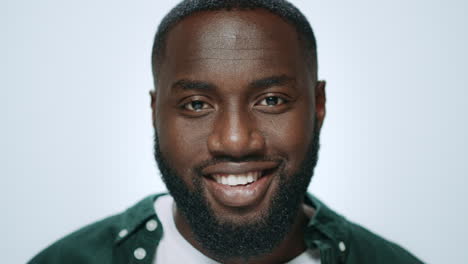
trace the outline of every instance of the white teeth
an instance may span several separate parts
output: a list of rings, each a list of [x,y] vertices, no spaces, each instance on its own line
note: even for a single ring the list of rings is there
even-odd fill
[[[228,183],[228,178],[226,177],[221,177],[222,184],[223,184],[227,185]]]
[[[237,176],[231,175],[230,175],[227,177],[228,181],[228,185],[235,185],[237,184],[236,177]]]
[[[254,181],[253,174],[254,173],[248,173],[247,175],[247,179],[248,183],[250,183]]]
[[[235,174],[237,175],[231,174],[228,175],[224,174],[214,174],[212,175],[216,182],[222,184],[232,186],[241,185],[245,185],[254,182],[259,179],[261,175],[261,171],[256,171],[254,172],[250,172],[243,174]]]
[[[261,172],[259,171],[255,172],[254,172],[252,176],[253,177],[253,181],[255,181],[261,176]]]

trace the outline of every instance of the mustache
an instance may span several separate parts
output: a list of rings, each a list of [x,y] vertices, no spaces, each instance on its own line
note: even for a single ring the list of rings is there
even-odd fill
[[[208,160],[202,161],[199,165],[195,166],[194,171],[197,175],[202,175],[202,170],[207,167],[210,166],[220,163],[232,162],[233,163],[254,162],[258,162],[273,161],[278,163],[279,165],[280,163],[279,168],[282,168],[286,162],[285,158],[284,157],[274,156],[252,155],[248,155],[250,156],[239,157],[225,156],[219,156]]]

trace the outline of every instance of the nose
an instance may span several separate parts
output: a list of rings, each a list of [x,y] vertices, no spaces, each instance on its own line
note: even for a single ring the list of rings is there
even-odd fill
[[[247,113],[239,111],[227,111],[217,117],[211,133],[208,138],[208,148],[211,154],[216,157],[222,156],[227,158],[227,156],[238,159],[249,156],[255,156],[264,154],[265,148],[265,141],[264,137],[260,131],[258,131],[255,120]]]

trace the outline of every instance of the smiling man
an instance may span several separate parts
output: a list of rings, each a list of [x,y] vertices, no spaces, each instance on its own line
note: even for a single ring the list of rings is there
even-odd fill
[[[155,89],[151,92],[153,117],[155,132],[155,157],[169,193],[150,196],[124,212],[84,228],[64,238],[35,257],[30,263],[323,263],[422,263],[400,247],[347,220],[327,207],[307,191],[318,156],[320,131],[325,117],[325,82],[318,80],[316,46],[312,29],[304,16],[288,2],[279,0],[225,1],[209,0],[186,0],[175,7],[162,21],[155,38],[152,58]]]

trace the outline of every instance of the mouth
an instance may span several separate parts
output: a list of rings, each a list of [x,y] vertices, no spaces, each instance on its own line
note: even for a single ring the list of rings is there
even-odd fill
[[[273,170],[266,170],[262,171],[253,171],[245,173],[239,174],[223,174],[219,173],[208,175],[208,177],[220,184],[226,185],[231,187],[240,186],[246,186],[251,184],[255,182],[265,176],[270,174]]]
[[[219,205],[223,207],[233,207],[237,208],[246,207],[254,207],[262,202],[266,198],[278,166],[278,162],[258,162],[252,163],[230,163],[218,164],[206,170],[204,175],[205,185],[210,197]]]

